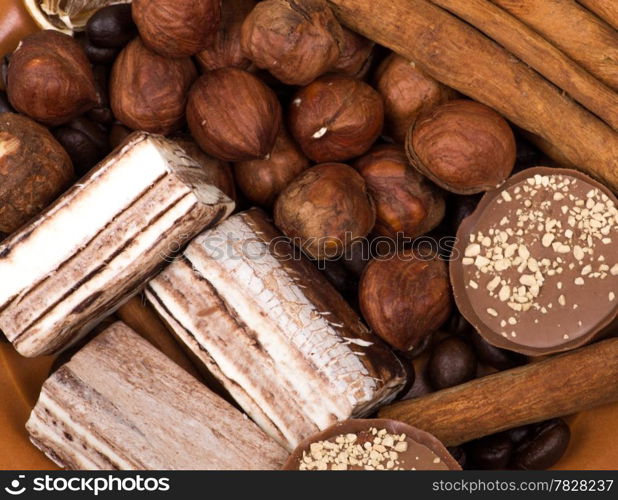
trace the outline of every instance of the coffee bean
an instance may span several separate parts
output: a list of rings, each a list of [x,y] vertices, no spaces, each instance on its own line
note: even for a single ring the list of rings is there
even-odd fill
[[[474,351],[469,344],[460,338],[456,337],[448,337],[436,345],[431,354],[427,367],[430,384],[436,389],[442,389],[461,384],[475,378],[477,366],[477,359]]]
[[[105,155],[95,142],[94,143],[86,133],[69,126],[57,128],[54,133],[55,137],[65,149],[71,158],[76,173],[79,177],[84,174],[100,161]]]
[[[14,112],[13,108],[12,107],[9,102],[7,94],[3,91],[0,91],[0,113],[9,112]]]
[[[496,470],[505,469],[509,463],[513,449],[512,442],[506,433],[499,433],[473,441],[465,445],[467,464],[467,469]]]
[[[122,48],[137,35],[136,27],[133,21],[131,11],[131,5],[125,4],[118,4],[102,8],[95,13],[89,20],[86,26],[86,31],[88,38],[92,44],[98,47],[111,48]]]
[[[0,70],[0,90],[4,90],[5,91],[7,87],[8,68],[9,60],[9,56],[5,56],[1,59]]]
[[[504,370],[523,365],[527,363],[527,357],[518,353],[498,348],[490,344],[476,332],[471,332],[469,337],[480,360],[498,370]]]
[[[113,124],[115,120],[109,101],[108,84],[109,73],[110,73],[109,67],[102,65],[96,65],[93,69],[95,80],[96,89],[100,97],[100,103],[86,114],[88,118],[98,123],[109,126]]]
[[[86,135],[96,146],[99,150],[101,155],[104,156],[110,151],[108,132],[105,127],[81,115],[80,117],[76,118],[69,123],[70,127],[79,131]]]
[[[322,272],[329,282],[344,296],[356,296],[358,292],[358,279],[349,271],[345,268],[341,260],[335,261],[325,260],[319,262],[320,268]]]
[[[464,335],[474,330],[471,324],[456,310],[447,321],[441,329],[453,335]]]
[[[506,431],[513,444],[517,446],[529,437],[532,430],[532,426],[526,425],[527,426],[522,426],[511,429]]]
[[[460,446],[456,446],[454,447],[448,447],[447,449],[454,459],[458,462],[462,469],[465,469],[467,465],[467,458],[465,450]]]
[[[91,43],[83,33],[77,33],[76,38],[80,43],[88,59],[92,64],[111,65],[115,60],[119,52],[119,49],[112,48],[98,47]]]
[[[561,419],[554,419],[538,425],[532,432],[530,437],[518,446],[514,453],[511,465],[513,469],[534,470],[545,470],[557,463],[567,449],[570,439],[570,430],[567,424]]]

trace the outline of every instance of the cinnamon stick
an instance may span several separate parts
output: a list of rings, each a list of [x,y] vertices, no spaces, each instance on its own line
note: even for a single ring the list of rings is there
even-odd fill
[[[511,428],[548,419],[567,415],[618,400],[618,338],[614,338],[542,361],[474,380],[468,383],[415,399],[400,402],[383,408],[379,413],[379,417],[399,420],[427,431],[434,435],[448,446],[455,445]]]
[[[420,65],[424,71],[434,78],[474,99],[491,106],[515,124],[541,137],[555,146],[563,156],[583,171],[605,182],[618,192],[618,134],[599,119],[566,96],[552,84],[474,28],[426,0],[390,0],[387,4],[370,0],[329,0],[330,5],[344,24]]]
[[[572,0],[554,0],[550,2],[546,0],[491,0],[537,31],[598,78],[612,88],[618,89],[618,33],[595,16]]]
[[[618,30],[618,2],[615,0],[577,0],[579,4],[584,6],[610,25],[615,29]]]
[[[532,29],[504,10],[496,6],[489,0],[431,0],[431,2],[445,9],[471,24],[501,45],[537,71],[550,81],[565,91],[574,99],[601,118],[615,130],[618,130],[618,94],[600,81]]]

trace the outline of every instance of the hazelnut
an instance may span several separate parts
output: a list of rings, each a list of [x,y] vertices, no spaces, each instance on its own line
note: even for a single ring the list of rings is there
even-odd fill
[[[343,164],[327,163],[307,169],[289,184],[281,193],[275,204],[274,215],[275,224],[311,257],[317,259],[332,259],[340,256],[358,239],[367,236],[375,224],[375,210],[364,180],[353,168]]]
[[[268,70],[281,82],[291,85],[306,85],[331,68],[340,56],[340,46],[343,42],[343,31],[335,16],[324,0],[265,0],[258,3],[244,21],[241,32],[241,42],[243,53],[260,68]]]
[[[215,157],[228,161],[245,161],[264,158],[272,151],[281,123],[281,106],[274,92],[255,76],[245,71],[235,68],[222,68],[208,72],[198,79],[190,90],[187,109],[187,118],[191,134],[203,150]]]
[[[343,27],[343,42],[340,47],[340,56],[329,71],[335,73],[340,73],[361,79],[365,77],[369,70],[371,64],[373,51],[375,45],[374,42],[364,37],[349,29]]]
[[[364,178],[367,184],[369,192],[375,202],[377,218],[374,232],[381,236],[386,236],[395,239],[400,232],[406,237],[415,238],[433,229],[441,222],[445,212],[445,200],[442,192],[410,166],[402,147],[393,145],[384,145],[377,147],[357,161],[355,166]]]
[[[73,178],[73,169],[69,156],[48,130],[30,119],[13,113],[1,113],[0,118],[0,232],[11,233],[47,206],[69,185]]]
[[[448,319],[451,309],[451,298],[447,267],[445,262],[436,257],[422,255],[414,250],[402,250],[387,257],[371,261],[366,267],[361,279],[359,289],[359,300],[362,313],[371,328],[385,341],[399,350],[408,351],[421,344],[427,336],[434,332]]]
[[[383,98],[385,107],[385,131],[395,142],[403,144],[408,131],[420,114],[427,112],[437,105],[455,98],[456,92],[427,75],[413,63],[398,55],[393,53],[384,60],[378,68],[375,77],[375,87]]]
[[[18,111],[47,125],[61,125],[93,108],[100,101],[96,90],[93,72],[87,57],[77,41],[71,37],[56,31],[42,31],[25,37],[10,59],[8,74],[8,94],[11,105]]]
[[[252,63],[242,52],[240,39],[242,25],[246,17],[256,4],[255,0],[227,0],[222,3],[221,21],[214,37],[205,49],[197,54],[197,61],[204,72],[225,67],[235,67],[248,70]]]
[[[282,126],[273,149],[268,157],[264,159],[236,163],[234,168],[236,180],[240,189],[249,201],[258,205],[268,207],[272,206],[280,192],[298,175],[310,165],[309,161],[290,137]]]
[[[383,104],[380,95],[367,84],[357,79],[342,75],[329,75],[320,78],[297,92],[292,102],[289,115],[290,131],[308,157],[316,162],[343,161],[364,154],[373,144],[381,132],[383,123]]]
[[[507,122],[496,112],[483,104],[466,100],[454,100],[438,106],[428,113],[420,116],[409,132],[406,141],[406,150],[411,163],[420,172],[445,189],[458,194],[472,194],[499,187],[510,174],[514,166],[516,157],[516,147],[514,135]]]
[[[159,55],[149,50],[137,37],[122,50],[113,67],[109,84],[111,107],[116,118],[125,125],[135,130],[141,130],[153,133],[168,134],[179,129],[185,123],[185,111],[188,90],[197,77],[197,72],[193,63],[189,58],[170,59]]]
[[[176,143],[180,145],[185,152],[195,161],[199,164],[207,175],[207,181],[218,188],[234,201],[236,198],[236,192],[234,180],[231,167],[228,163],[210,156],[203,152],[196,142],[187,135],[182,135],[173,138]]]
[[[221,0],[133,0],[132,5],[133,19],[146,46],[160,55],[173,58],[192,56],[207,47],[219,24],[221,13]]]

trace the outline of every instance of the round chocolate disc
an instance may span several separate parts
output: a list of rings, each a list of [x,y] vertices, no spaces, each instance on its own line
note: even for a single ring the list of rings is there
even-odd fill
[[[456,302],[462,314],[488,342],[496,346],[529,355],[541,355],[573,349],[608,331],[615,324],[618,311],[618,201],[608,188],[576,170],[536,167],[513,176],[499,189],[486,193],[473,213],[460,226],[450,266],[450,275]]]
[[[398,421],[383,419],[352,419],[338,423],[300,443],[283,467],[284,470],[461,470],[460,466],[438,439],[428,433]]]

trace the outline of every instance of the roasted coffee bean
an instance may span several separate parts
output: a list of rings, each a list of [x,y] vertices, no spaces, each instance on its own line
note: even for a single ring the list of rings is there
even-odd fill
[[[78,33],[76,37],[85,52],[88,59],[92,64],[111,65],[115,60],[119,52],[119,49],[94,46],[83,33]]]
[[[448,447],[447,449],[454,459],[458,462],[462,469],[465,469],[467,464],[467,458],[465,450],[460,446],[455,446],[453,447]]]
[[[353,242],[349,250],[347,250],[343,260],[344,266],[359,278],[364,270],[364,269],[371,259],[371,253],[370,244],[367,239],[360,239]]]
[[[476,332],[471,332],[469,337],[480,360],[498,370],[504,370],[523,365],[527,363],[527,357],[521,354],[498,348],[490,344]]]
[[[527,425],[511,429],[506,431],[513,444],[517,446],[529,437],[533,426]]]
[[[568,446],[570,439],[570,430],[567,424],[561,419],[554,419],[538,424],[533,430],[529,438],[520,444],[516,449],[513,455],[511,467],[515,469],[532,470],[544,470],[549,468],[555,464],[562,457]]]
[[[473,331],[472,325],[456,310],[447,321],[441,329],[453,335],[463,335]]]
[[[89,40],[92,44],[98,47],[109,48],[122,48],[137,35],[137,30],[132,18],[131,9],[131,5],[127,4],[118,4],[102,8],[95,13],[89,20],[86,26],[86,33]]]
[[[76,174],[80,176],[84,174],[100,161],[103,157],[99,148],[86,134],[79,130],[69,127],[60,127],[54,133],[55,137],[65,149],[69,155],[73,163]]]
[[[83,116],[80,116],[69,123],[70,127],[79,131],[86,135],[98,148],[102,156],[104,156],[110,151],[108,132],[105,127]]]
[[[457,337],[448,337],[437,344],[434,348],[429,359],[427,368],[429,381],[433,388],[438,390],[461,384],[475,378],[477,367],[477,359],[473,349],[467,342]]]
[[[115,120],[109,101],[108,84],[108,80],[110,71],[109,67],[102,65],[96,65],[93,69],[95,80],[96,89],[100,97],[100,104],[96,107],[90,110],[87,114],[88,118],[98,123],[109,126],[113,124]]]
[[[510,461],[513,449],[512,442],[506,433],[500,433],[476,440],[466,444],[465,448],[467,460],[467,469],[496,470],[506,469]]]
[[[421,340],[420,344],[415,346],[411,350],[406,353],[406,356],[412,359],[417,358],[425,353],[432,346],[435,339],[435,332],[424,336]]]
[[[13,109],[10,104],[8,100],[8,98],[5,92],[4,91],[0,91],[0,113],[9,112],[13,112]]]

